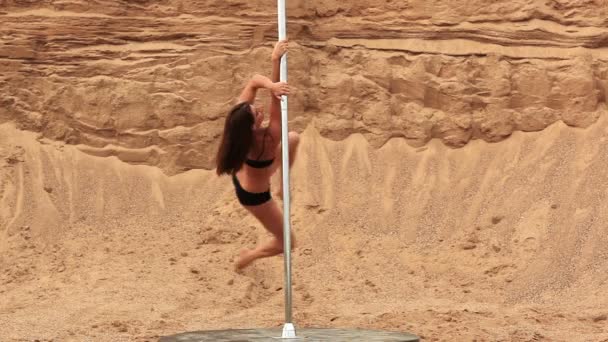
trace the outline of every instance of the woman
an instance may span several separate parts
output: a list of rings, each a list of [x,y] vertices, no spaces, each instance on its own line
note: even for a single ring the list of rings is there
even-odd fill
[[[281,41],[276,44],[272,54],[272,80],[260,75],[254,76],[246,85],[238,100],[238,104],[232,108],[226,119],[224,130],[217,156],[217,175],[231,174],[237,198],[244,208],[254,215],[273,236],[271,240],[253,249],[242,249],[236,264],[237,269],[242,269],[257,259],[277,255],[283,253],[283,217],[282,212],[270,192],[270,178],[281,165],[281,111],[280,96],[289,94],[289,86],[285,83],[279,82],[280,60],[288,47],[287,41]],[[271,91],[270,116],[268,127],[263,127],[264,113],[262,108],[254,106],[257,89],[265,88]],[[299,141],[299,135],[295,132],[289,132],[289,155],[290,167],[293,162]],[[282,196],[282,188],[278,195]]]

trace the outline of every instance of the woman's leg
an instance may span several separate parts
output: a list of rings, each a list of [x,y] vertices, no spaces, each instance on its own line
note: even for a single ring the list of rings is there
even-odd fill
[[[246,249],[241,252],[236,265],[237,269],[241,269],[245,267],[255,260],[260,258],[271,257],[283,253],[284,249],[283,230],[283,215],[276,202],[277,201],[271,200],[259,206],[246,206],[245,208],[254,215],[273,236],[271,240],[261,244],[254,249]],[[295,244],[293,232],[291,235],[291,243],[292,249]]]
[[[288,133],[289,155],[289,165],[290,170],[296,158],[297,150],[299,145],[300,137],[298,133],[293,131]],[[282,165],[282,147],[280,144],[277,148],[276,156],[277,154],[275,169],[280,169]],[[283,199],[283,185],[282,172],[280,172],[280,184],[278,192],[275,194],[278,198]]]

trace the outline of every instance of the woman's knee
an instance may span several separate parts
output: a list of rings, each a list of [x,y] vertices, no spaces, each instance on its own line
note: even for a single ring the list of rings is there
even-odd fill
[[[296,146],[299,144],[300,140],[300,134],[294,131],[290,131],[292,132],[289,132],[288,137],[290,146]]]

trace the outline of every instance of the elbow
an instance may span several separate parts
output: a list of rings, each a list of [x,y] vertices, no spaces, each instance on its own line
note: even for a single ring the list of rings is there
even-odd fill
[[[261,80],[264,77],[261,74],[257,73],[256,72],[251,78],[249,82],[251,84],[259,84]]]

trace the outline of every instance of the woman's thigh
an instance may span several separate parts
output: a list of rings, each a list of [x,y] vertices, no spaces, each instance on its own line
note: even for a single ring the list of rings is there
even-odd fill
[[[275,159],[271,167],[271,174],[273,174],[282,167],[282,143],[279,143],[275,151]],[[288,140],[290,152],[289,154],[291,159],[294,155],[294,151],[298,148],[299,142],[299,134],[295,132],[290,132],[288,136]],[[293,163],[293,160],[290,160],[290,164]]]
[[[257,206],[249,206],[245,208],[252,213],[262,224],[266,229],[276,237],[282,241],[283,235],[283,217],[282,212],[274,199],[273,199],[261,205]]]

